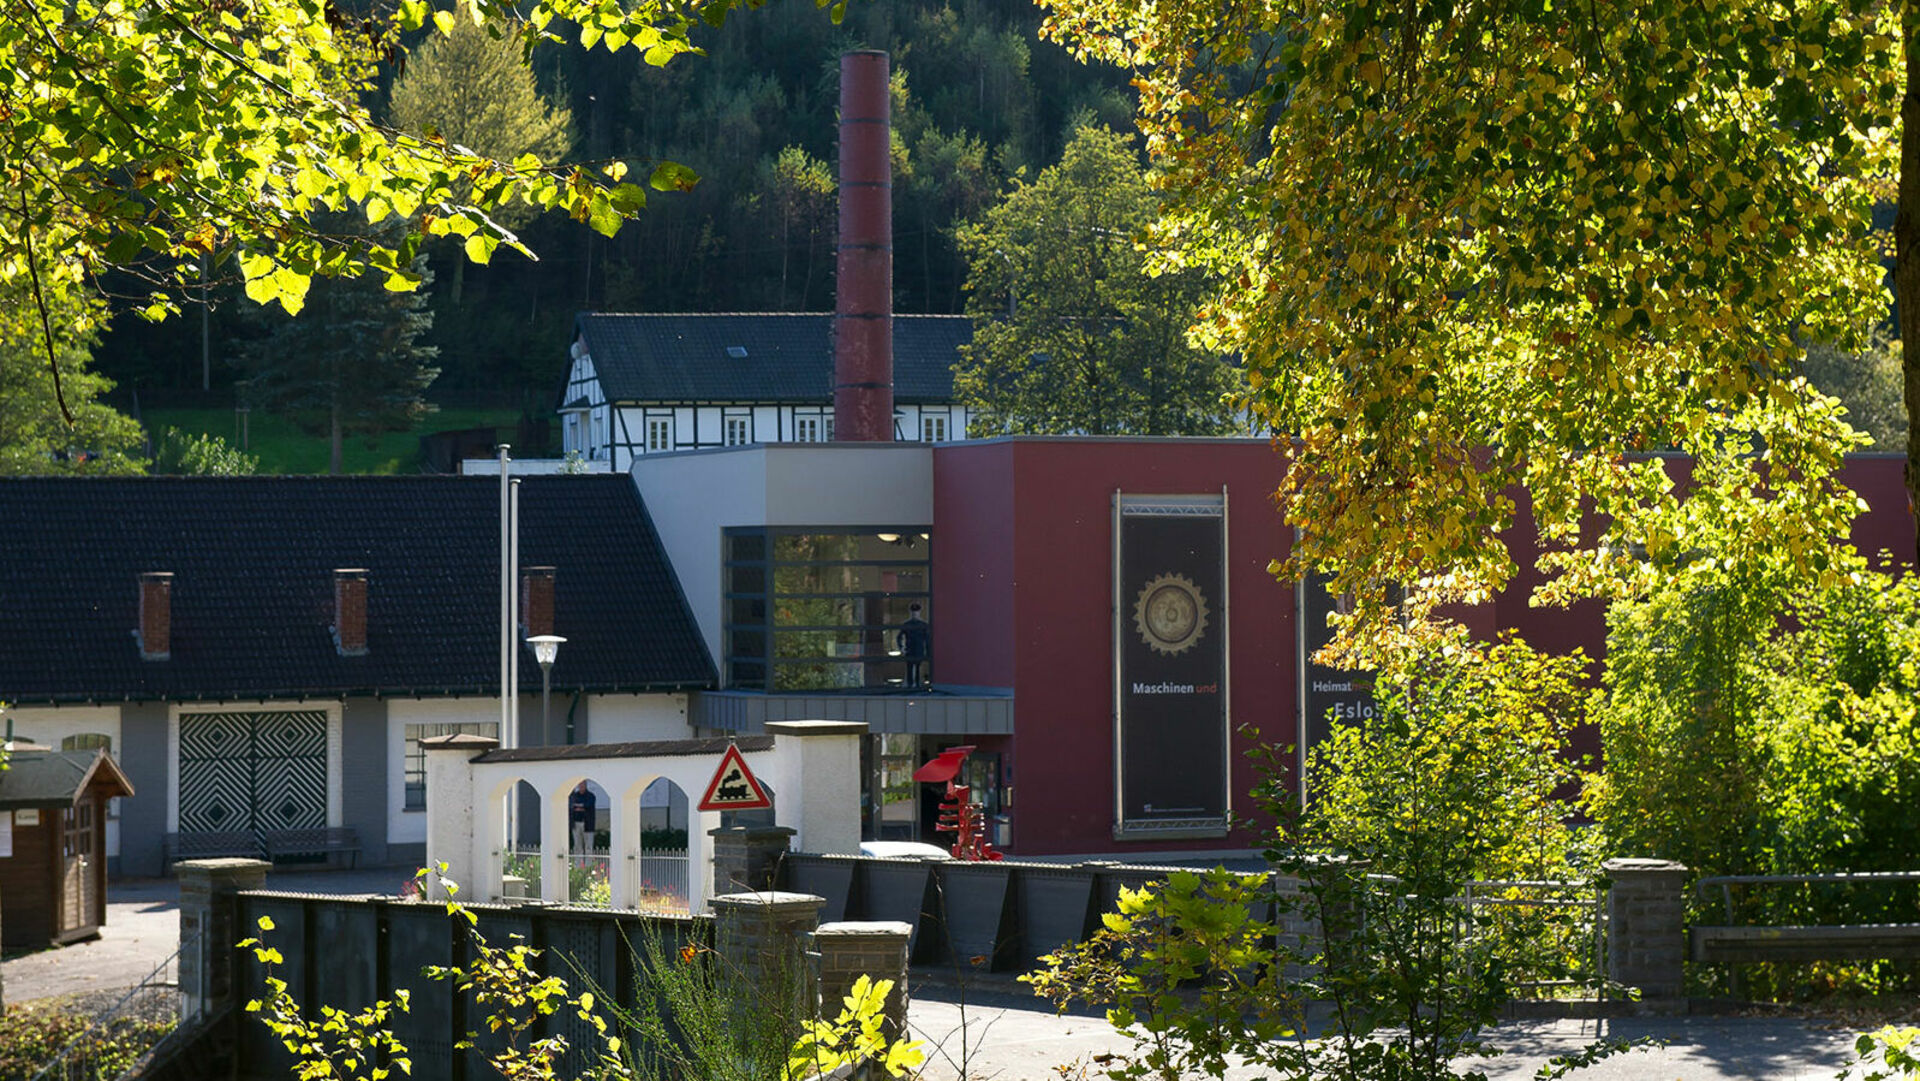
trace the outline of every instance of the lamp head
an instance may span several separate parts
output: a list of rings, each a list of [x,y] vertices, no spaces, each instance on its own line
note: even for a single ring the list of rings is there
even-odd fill
[[[544,667],[551,666],[555,661],[559,645],[567,641],[564,637],[552,635],[536,635],[527,637],[526,642],[533,650],[537,663]]]

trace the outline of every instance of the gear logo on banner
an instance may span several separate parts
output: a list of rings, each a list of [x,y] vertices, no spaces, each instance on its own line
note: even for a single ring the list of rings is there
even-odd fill
[[[1157,652],[1172,655],[1188,650],[1200,640],[1208,624],[1209,610],[1206,600],[1193,581],[1180,574],[1163,574],[1149,580],[1138,594],[1134,607],[1135,626],[1146,645]]]

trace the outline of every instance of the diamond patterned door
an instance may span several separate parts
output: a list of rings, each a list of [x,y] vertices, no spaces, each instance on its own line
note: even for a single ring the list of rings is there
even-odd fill
[[[316,828],[327,826],[326,714],[322,711],[281,711],[277,712],[182,714],[180,724],[179,832],[221,832]]]

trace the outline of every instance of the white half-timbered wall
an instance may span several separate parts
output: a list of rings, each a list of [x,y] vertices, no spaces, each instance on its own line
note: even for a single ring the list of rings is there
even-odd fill
[[[752,402],[610,403],[606,400],[589,354],[583,352],[572,360],[564,402],[583,402],[580,408],[562,411],[563,450],[593,461],[609,461],[616,472],[628,469],[634,459],[648,453],[745,444],[827,442],[834,438],[831,403],[779,404]],[[969,411],[956,403],[897,404],[894,413],[895,442],[942,442],[966,439]]]

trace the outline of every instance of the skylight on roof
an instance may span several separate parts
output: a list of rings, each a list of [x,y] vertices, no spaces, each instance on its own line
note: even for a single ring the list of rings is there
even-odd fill
[[[747,358],[748,354],[746,347],[738,345],[731,345],[726,348],[726,352],[729,357],[736,360]]]

